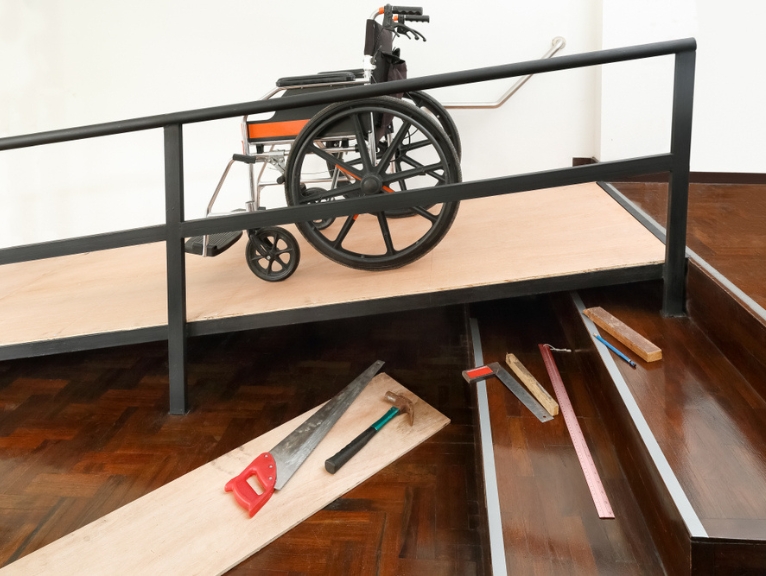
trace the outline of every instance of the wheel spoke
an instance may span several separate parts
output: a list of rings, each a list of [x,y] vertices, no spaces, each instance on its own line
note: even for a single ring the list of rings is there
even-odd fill
[[[403,124],[381,158],[378,164],[377,169],[378,174],[382,174],[386,169],[394,154],[401,144],[408,132],[411,125],[411,123],[407,121],[403,121]]]
[[[402,164],[401,162],[398,158],[395,163],[397,172],[401,172],[402,170]],[[409,189],[408,188],[405,181],[400,181],[399,184],[401,191],[405,191]]]
[[[373,170],[373,167],[369,149],[365,145],[365,135],[363,127],[358,114],[353,115],[353,120],[360,156],[363,166],[365,172],[369,172]]]
[[[405,162],[412,166],[416,168],[422,168],[423,164],[405,154],[400,156],[400,161]],[[439,174],[434,171],[428,171],[427,174],[438,180],[443,183],[447,180],[443,174]]]
[[[432,144],[429,140],[424,140],[416,142],[412,142],[402,146],[399,150],[403,153],[411,152],[411,151],[426,147]]]
[[[345,239],[354,223],[356,222],[356,217],[352,215],[348,216],[337,236],[332,243],[333,247],[340,250],[342,243]]]
[[[377,213],[377,217],[379,224],[386,248],[386,256],[394,255],[395,251],[391,237],[390,231],[385,213],[381,212]]]
[[[279,255],[275,255],[274,259],[272,260],[277,262],[282,266],[282,270],[283,269],[287,268],[289,261],[289,257],[286,261],[281,258],[281,254]]]
[[[393,182],[401,181],[408,178],[428,174],[434,170],[444,167],[443,163],[439,162],[434,164],[424,165],[408,170],[391,174],[385,174],[383,178],[383,183],[386,184]]]
[[[287,247],[283,249],[276,251],[273,256],[275,257],[280,256],[284,254],[288,254],[292,253],[292,252],[291,248]]]
[[[438,215],[433,214],[424,208],[416,206],[409,209],[421,216],[434,223],[438,220]]]
[[[361,179],[361,174],[353,167],[339,158],[329,153],[325,150],[311,143],[308,147],[309,150],[318,156],[344,171],[348,174],[352,175],[358,179]]]

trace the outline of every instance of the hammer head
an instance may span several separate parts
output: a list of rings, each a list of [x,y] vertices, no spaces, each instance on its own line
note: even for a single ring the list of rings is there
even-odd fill
[[[399,413],[404,413],[408,414],[409,424],[413,426],[414,420],[414,415],[413,402],[407,398],[388,390],[385,395],[385,399],[399,409]]]

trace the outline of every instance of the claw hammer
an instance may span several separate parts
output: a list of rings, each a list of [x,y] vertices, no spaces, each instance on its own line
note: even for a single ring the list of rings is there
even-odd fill
[[[382,417],[334,455],[326,460],[325,465],[325,469],[333,475],[352,457],[367,444],[374,435],[387,423],[397,415],[401,413],[407,413],[409,416],[409,423],[411,427],[414,422],[413,402],[401,395],[388,391],[385,395],[385,399],[393,405]]]

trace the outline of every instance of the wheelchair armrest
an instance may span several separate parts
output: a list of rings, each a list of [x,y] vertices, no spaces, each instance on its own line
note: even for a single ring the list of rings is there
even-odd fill
[[[321,84],[343,82],[350,82],[355,80],[355,76],[353,71],[341,71],[332,73],[300,76],[285,77],[277,80],[276,86],[281,88],[301,86],[307,86],[317,84]]]
[[[352,73],[356,79],[363,78],[364,76],[364,70],[360,68],[361,69],[356,69],[333,71],[322,71],[318,73],[321,75],[326,75],[345,74]]]

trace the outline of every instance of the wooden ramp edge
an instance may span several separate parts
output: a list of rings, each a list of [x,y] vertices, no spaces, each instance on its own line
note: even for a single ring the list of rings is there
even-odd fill
[[[464,201],[450,231],[432,251],[406,267],[374,273],[345,267],[322,257],[290,224],[285,227],[294,233],[301,248],[301,265],[287,282],[265,282],[255,278],[244,261],[244,239],[215,258],[186,255],[186,283],[187,322],[194,323],[244,320],[237,328],[252,327],[269,314],[282,317],[275,322],[285,324],[362,313],[375,313],[380,302],[397,309],[396,300],[401,298],[402,308],[410,307],[414,298],[424,307],[443,298],[462,302],[482,298],[481,289],[508,291],[514,285],[535,284],[532,290],[543,292],[560,289],[559,277],[578,277],[589,286],[588,275],[605,272],[619,281],[622,270],[663,264],[665,246],[595,183],[577,185]],[[0,348],[36,344],[43,350],[69,338],[93,338],[80,345],[90,348],[120,339],[120,334],[154,328],[160,340],[167,322],[166,247],[162,242],[0,266]],[[406,238],[417,219],[393,219],[389,226],[396,242],[400,231]],[[380,241],[379,226],[369,221],[366,231]]]
[[[22,558],[0,570],[1,575],[104,575],[123,574],[155,576],[161,574],[207,575],[224,573],[430,437],[448,424],[450,420],[384,373],[374,378],[287,484],[252,519],[224,489],[225,483],[238,474],[258,455],[271,449],[319,407],[298,417],[86,526]],[[378,419],[390,406],[383,398],[389,389],[414,401],[415,423],[411,428],[406,418],[395,418],[376,435],[365,448],[333,476],[325,471],[323,462]]]

